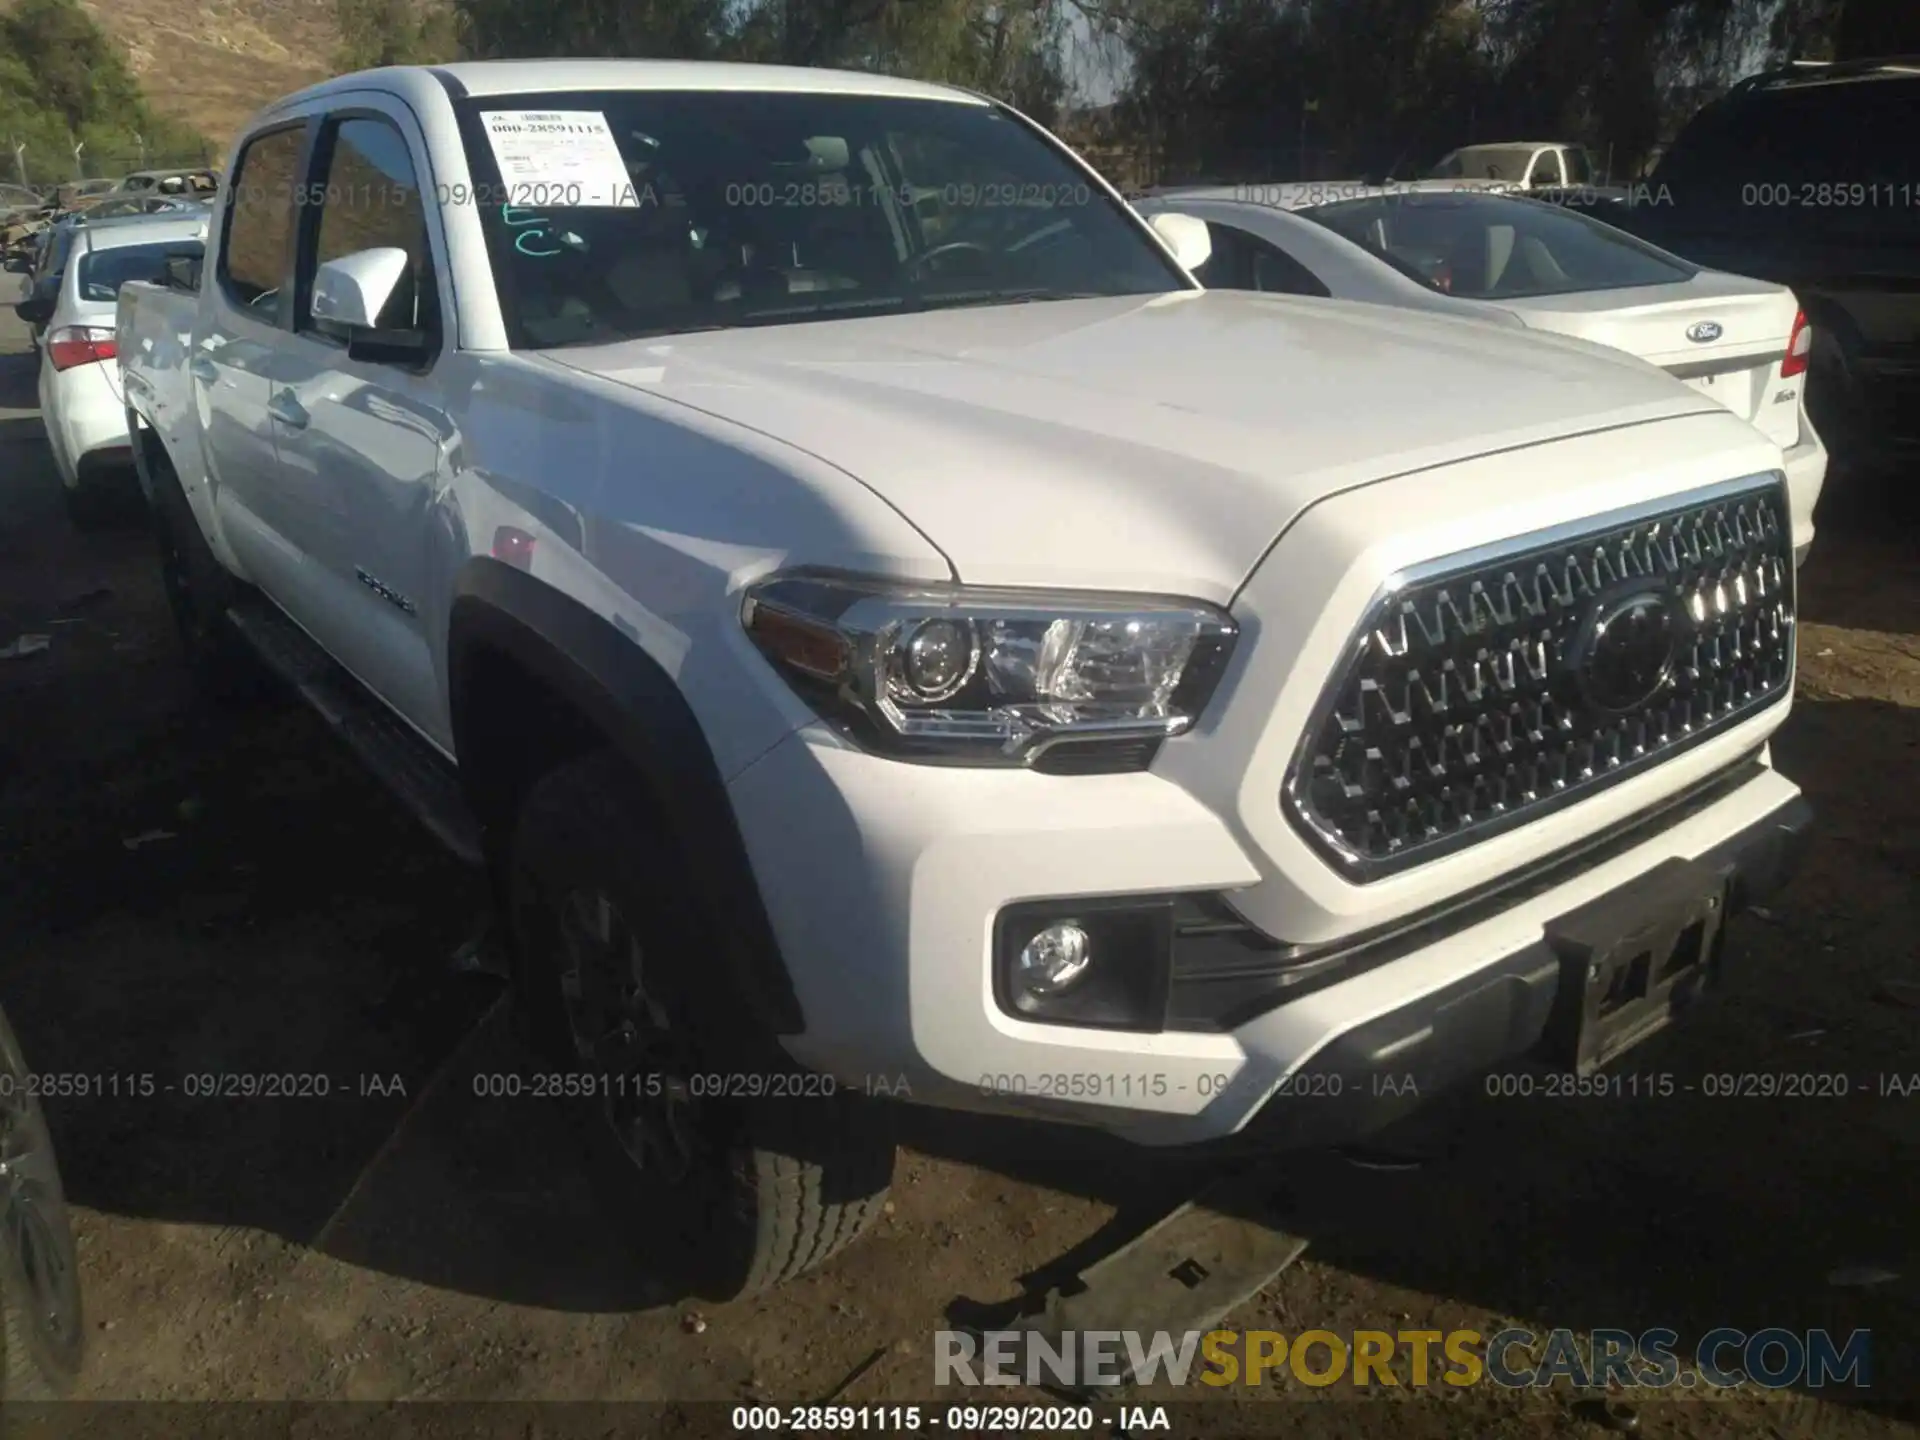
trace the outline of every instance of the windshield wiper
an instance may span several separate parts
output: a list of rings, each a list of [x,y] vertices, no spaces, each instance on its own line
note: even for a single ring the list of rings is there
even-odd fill
[[[919,309],[933,310],[1097,298],[1115,298],[1106,292],[1069,290],[1048,288],[1034,288],[1023,290],[984,290],[949,293],[922,298]]]
[[[751,311],[742,316],[742,323],[750,324],[789,319],[802,319],[878,309],[901,309],[909,306],[910,302],[906,296],[878,296],[780,307]]]

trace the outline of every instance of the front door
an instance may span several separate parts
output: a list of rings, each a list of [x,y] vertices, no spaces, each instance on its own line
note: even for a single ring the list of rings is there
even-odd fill
[[[298,237],[293,331],[265,399],[281,464],[282,499],[309,563],[317,601],[301,622],[365,684],[431,739],[450,751],[451,737],[428,631],[442,611],[428,574],[429,530],[443,453],[454,434],[431,377],[444,335],[437,213],[421,194],[423,144],[405,111],[357,107],[326,118],[318,134]],[[401,248],[412,261],[379,326],[427,333],[430,348],[424,361],[372,354],[309,313],[313,277],[318,266],[368,248]]]
[[[283,579],[290,567],[283,535],[289,518],[280,507],[277,458],[267,411],[269,379],[284,342],[285,283],[292,256],[294,189],[305,152],[307,125],[301,120],[256,136],[244,148],[233,172],[223,218],[217,265],[203,283],[201,322],[195,327],[187,364],[204,447],[210,495],[226,541],[249,578],[284,604]]]

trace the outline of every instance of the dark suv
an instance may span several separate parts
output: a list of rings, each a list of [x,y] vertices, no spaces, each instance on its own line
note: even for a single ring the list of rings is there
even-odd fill
[[[1920,448],[1920,164],[1920,58],[1830,63],[1804,62],[1744,80],[1696,115],[1629,199],[1597,214],[1699,264],[1787,284],[1796,291],[1814,332],[1807,403],[1815,423],[1837,460],[1885,461]]]

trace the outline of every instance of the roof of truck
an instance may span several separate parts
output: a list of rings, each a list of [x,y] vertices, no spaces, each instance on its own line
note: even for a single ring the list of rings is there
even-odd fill
[[[540,59],[463,62],[431,67],[393,67],[338,76],[281,99],[270,111],[329,93],[369,88],[407,90],[426,77],[459,95],[477,97],[574,91],[681,90],[852,94],[984,104],[989,101],[964,90],[912,80],[862,72],[800,67],[716,62],[609,59]]]

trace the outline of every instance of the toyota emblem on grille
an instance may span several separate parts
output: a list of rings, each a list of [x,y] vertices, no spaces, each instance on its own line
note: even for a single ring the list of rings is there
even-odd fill
[[[1702,321],[1690,326],[1686,332],[1687,339],[1696,343],[1708,343],[1720,339],[1723,333],[1723,328],[1719,323],[1711,321]]]
[[[1676,597],[1663,588],[1641,588],[1597,603],[1584,621],[1570,662],[1582,693],[1594,707],[1613,714],[1633,711],[1653,699],[1671,680],[1678,640]]]

